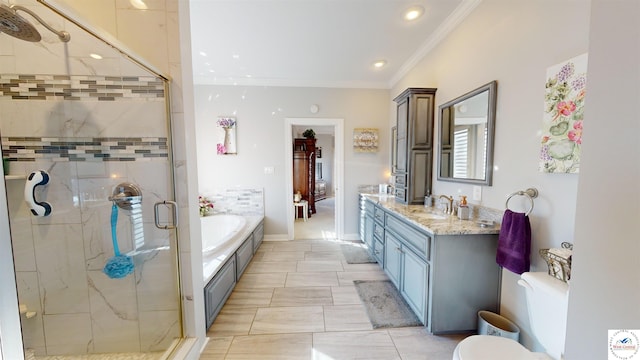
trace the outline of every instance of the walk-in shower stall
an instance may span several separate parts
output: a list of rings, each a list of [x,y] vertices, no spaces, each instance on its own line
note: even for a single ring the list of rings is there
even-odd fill
[[[167,353],[182,335],[182,327],[177,252],[170,130],[168,80],[111,44],[103,41],[72,19],[67,19],[45,3],[32,0],[0,1],[0,130],[8,213],[11,239],[0,238],[1,242],[11,242],[19,305],[21,336],[26,358],[72,356],[109,353],[112,359],[117,352],[127,359],[156,359]],[[119,266],[114,259],[118,254],[129,268],[106,269],[107,263]]]

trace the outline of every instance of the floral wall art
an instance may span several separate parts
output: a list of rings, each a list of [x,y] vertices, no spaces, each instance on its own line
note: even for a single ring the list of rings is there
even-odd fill
[[[354,128],[353,142],[354,150],[357,152],[378,152],[378,128]]]
[[[553,66],[547,69],[547,78],[545,86],[545,106],[542,132],[539,171],[547,173],[579,173],[583,125],[583,111],[586,87],[587,54],[583,54],[562,63]]]
[[[227,117],[219,117],[217,120],[217,137],[218,141],[216,145],[217,153],[219,155],[237,154],[236,143],[236,122],[235,118]]]

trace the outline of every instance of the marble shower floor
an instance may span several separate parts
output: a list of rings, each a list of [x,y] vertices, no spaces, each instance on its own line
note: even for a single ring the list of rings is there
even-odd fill
[[[200,358],[204,360],[235,359],[258,360],[262,359],[323,360],[356,359],[451,360],[454,347],[465,336],[433,336],[422,327],[392,328],[373,330],[352,281],[361,280],[388,279],[377,264],[347,264],[340,249],[341,241],[326,239],[281,242],[265,241],[256,254],[214,323],[207,333],[210,340]]]

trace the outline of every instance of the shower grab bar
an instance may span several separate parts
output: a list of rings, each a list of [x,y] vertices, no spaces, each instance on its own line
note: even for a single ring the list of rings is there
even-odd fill
[[[177,228],[178,222],[178,216],[177,203],[173,201],[163,200],[165,201],[158,202],[154,204],[154,214],[155,226],[160,229],[168,230]],[[159,217],[159,207],[162,205],[171,209],[170,212],[171,212],[172,222],[167,224],[161,224]]]
[[[24,196],[25,200],[31,212],[35,216],[39,216],[43,217],[51,214],[52,209],[50,204],[46,202],[40,202],[35,199],[35,190],[37,186],[43,186],[49,183],[50,178],[47,172],[43,170],[38,170],[31,173],[27,178],[26,183],[25,181]]]

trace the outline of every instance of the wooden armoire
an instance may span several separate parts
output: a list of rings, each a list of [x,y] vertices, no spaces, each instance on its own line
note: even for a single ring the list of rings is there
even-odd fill
[[[302,199],[308,201],[308,216],[316,213],[315,202],[315,178],[316,156],[316,139],[300,138],[295,138],[293,146],[293,186],[294,194],[299,191],[302,195]],[[296,211],[301,211],[301,208],[296,208]]]

